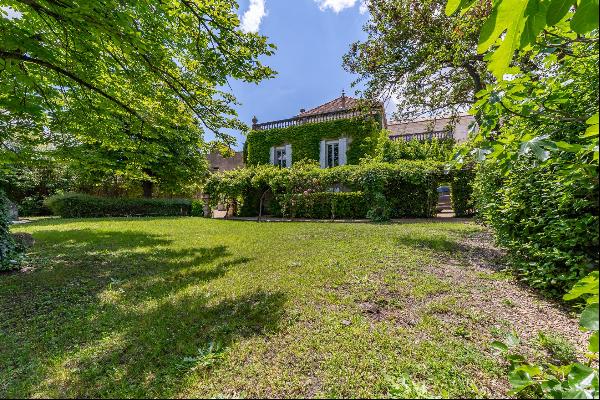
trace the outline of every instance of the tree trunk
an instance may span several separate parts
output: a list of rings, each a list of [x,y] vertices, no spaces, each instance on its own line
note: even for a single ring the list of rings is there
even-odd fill
[[[143,194],[144,198],[152,198],[153,188],[153,182],[151,181],[145,180],[147,181],[142,181]]]

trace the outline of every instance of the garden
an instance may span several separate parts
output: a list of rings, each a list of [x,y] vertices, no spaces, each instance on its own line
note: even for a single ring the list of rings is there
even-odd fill
[[[367,17],[363,39],[350,45],[342,61],[345,69],[358,77],[364,105],[397,94],[395,119],[410,120],[444,111],[454,117],[468,109],[474,120],[467,140],[391,141],[384,121],[375,125],[371,109],[356,108],[348,118],[253,131],[240,120],[230,80],[257,84],[277,74],[262,62],[277,51],[269,37],[244,27],[234,0],[176,1],[152,4],[112,1],[84,4],[40,0],[0,5],[0,84],[0,397],[177,397],[598,398],[598,304],[600,248],[599,147],[598,0],[557,1],[367,0],[361,6]],[[231,155],[236,142],[232,130],[245,134],[244,168],[216,174],[208,165],[207,154]],[[322,142],[331,135],[348,137],[330,151],[346,151],[343,164],[319,163]],[[440,186],[450,187],[452,209],[460,219],[436,218]],[[277,167],[269,158],[270,151],[285,143],[295,154]],[[223,207],[229,219],[206,218]],[[266,215],[287,222],[264,222]]]

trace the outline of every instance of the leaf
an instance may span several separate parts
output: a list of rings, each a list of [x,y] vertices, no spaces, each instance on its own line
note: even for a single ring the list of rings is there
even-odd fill
[[[550,156],[550,152],[548,149],[554,151],[559,148],[553,141],[549,140],[547,135],[543,135],[534,138],[528,141],[522,143],[520,147],[519,154],[528,154],[532,153],[541,161],[546,161]]]
[[[581,0],[571,21],[571,28],[579,34],[584,34],[598,28],[599,24],[599,14],[598,12],[599,4],[598,0]]]
[[[552,0],[548,7],[546,18],[546,22],[548,26],[552,26],[559,22],[568,12],[575,2],[574,0]]]
[[[482,28],[477,49],[479,53],[484,53],[506,32],[500,45],[489,58],[488,69],[495,75],[498,80],[502,80],[504,73],[508,67],[515,51],[521,42],[521,35],[525,27],[526,19],[526,13],[529,3],[537,0],[501,0],[495,4],[493,11],[484,24]]]
[[[499,341],[494,341],[489,345],[493,348],[499,351],[504,352],[508,350],[508,346],[505,344]]]
[[[577,298],[583,295],[592,294],[597,294],[599,290],[599,271],[593,271],[587,276],[579,280],[568,293],[563,296],[563,299],[569,301]]]
[[[474,2],[474,0],[448,0],[446,4],[445,10],[446,16],[450,16],[460,9],[464,10],[469,8]]]
[[[583,137],[585,138],[590,137],[594,137],[598,136],[599,132],[599,113],[596,113],[586,121],[586,125],[590,125],[582,136]]]
[[[485,149],[477,148],[471,151],[470,154],[471,155],[479,162],[481,162],[485,160],[487,155],[493,152],[489,149]]]
[[[583,365],[579,363],[574,363],[569,374],[568,375],[567,380],[570,385],[573,385],[580,389],[584,389],[590,387],[594,379],[597,375],[597,371],[590,367]]]
[[[588,350],[593,353],[598,353],[599,351],[599,335],[598,331],[596,331],[590,336]]]
[[[594,331],[598,331],[599,327],[599,303],[594,303],[588,305],[584,310],[581,315],[579,323],[581,327],[585,328],[585,329]]]

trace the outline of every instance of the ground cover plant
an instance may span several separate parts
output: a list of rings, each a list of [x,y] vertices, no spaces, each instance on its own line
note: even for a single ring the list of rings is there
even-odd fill
[[[501,255],[489,243],[481,226],[451,222],[427,222],[396,224],[266,223],[172,217],[168,218],[68,220],[52,219],[14,227],[13,231],[31,233],[36,241],[21,272],[0,274],[0,397],[168,397],[172,396],[215,397],[287,397],[438,396],[459,397],[505,396],[511,388],[505,377],[508,365],[489,345],[514,330],[522,339],[517,350],[532,360],[554,356],[539,345],[541,331],[569,342],[579,360],[587,349],[587,336],[577,330],[577,318],[521,287],[501,271]]]

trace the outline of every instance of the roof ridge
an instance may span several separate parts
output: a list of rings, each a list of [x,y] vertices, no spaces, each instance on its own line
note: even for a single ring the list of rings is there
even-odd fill
[[[339,100],[343,98],[353,100],[357,100],[356,98],[349,96],[345,95],[341,95],[343,96],[340,96],[327,102],[312,108],[301,113],[302,114],[309,113],[314,111],[318,109],[326,106]]]

